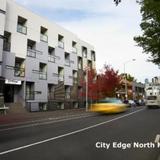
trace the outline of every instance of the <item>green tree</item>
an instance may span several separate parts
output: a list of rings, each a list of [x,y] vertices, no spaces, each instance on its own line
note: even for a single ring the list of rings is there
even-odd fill
[[[160,65],[160,1],[158,0],[142,0],[138,2],[141,6],[142,21],[141,22],[140,26],[142,30],[143,34],[140,36],[134,37],[134,40],[137,42],[138,46],[142,47],[143,48],[143,52],[147,54],[150,54],[151,56],[148,60],[158,65]]]

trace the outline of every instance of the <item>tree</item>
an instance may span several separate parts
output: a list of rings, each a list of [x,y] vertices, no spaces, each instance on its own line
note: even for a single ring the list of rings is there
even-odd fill
[[[130,82],[136,81],[136,79],[132,76],[130,74],[124,73],[126,74],[123,73],[119,76],[123,77],[124,80],[126,76],[126,80]]]
[[[158,65],[160,65],[160,1],[158,0],[142,0],[138,2],[141,6],[142,21],[140,25],[141,28],[143,32],[144,33],[140,36],[134,37],[134,40],[137,42],[138,46],[142,47],[143,48],[143,52],[147,54],[150,54],[151,56],[148,60]]]
[[[98,76],[98,90],[100,91],[98,91],[100,94],[100,98],[108,97],[112,97],[115,96],[116,90],[117,89],[119,88],[120,84],[121,77],[118,75],[118,71],[116,71],[110,66],[105,64],[103,69],[101,73]]]

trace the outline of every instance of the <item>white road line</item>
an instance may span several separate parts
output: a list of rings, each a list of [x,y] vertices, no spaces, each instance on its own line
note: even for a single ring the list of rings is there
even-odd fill
[[[49,124],[60,122],[71,120],[77,119],[90,117],[94,115],[87,114],[89,115],[84,115],[78,116],[80,115],[76,116],[73,116],[69,118],[66,118],[66,117],[62,119],[56,119],[56,118],[51,121],[51,120],[46,122],[42,122],[36,123],[33,121],[32,124],[29,124],[18,126],[8,128],[0,129],[0,132],[5,131],[14,130],[15,129],[19,129],[31,127],[39,126]]]
[[[155,139],[155,143],[160,143],[160,134],[157,134]]]
[[[54,137],[44,140],[38,142],[32,143],[28,145],[26,145],[12,149],[1,152],[0,151],[0,155],[2,155],[16,151],[20,150],[34,146],[44,143],[58,139],[68,136],[78,133],[94,128],[108,123],[115,121],[119,119],[121,119],[125,117],[127,117],[131,115],[139,112],[145,109],[139,109],[139,110],[126,114],[122,116],[120,116],[116,118],[114,118],[110,120],[99,123],[91,126],[87,127],[71,132],[61,135]]]

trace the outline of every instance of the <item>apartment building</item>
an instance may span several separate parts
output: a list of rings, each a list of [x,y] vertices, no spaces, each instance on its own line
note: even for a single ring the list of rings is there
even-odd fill
[[[0,94],[4,96],[5,103],[20,103],[32,111],[47,110],[51,110],[83,107],[84,100],[82,96],[80,96],[83,89],[80,80],[84,78],[85,72],[85,68],[88,66],[95,69],[95,54],[94,47],[80,39],[74,34],[60,26],[46,20],[45,18],[41,17],[26,9],[12,0],[0,0],[0,87]]]

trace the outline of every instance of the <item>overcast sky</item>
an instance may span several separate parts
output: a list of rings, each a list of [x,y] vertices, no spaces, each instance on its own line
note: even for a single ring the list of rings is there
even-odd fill
[[[125,64],[125,68],[127,73],[129,73],[133,76],[139,81],[144,82],[144,78],[149,78],[149,80],[153,77],[159,75],[160,69],[155,65],[147,61],[148,55],[142,53],[142,49],[136,46],[136,44],[133,40],[133,36],[142,34],[139,25],[141,21],[141,17],[139,5],[135,1],[137,0],[122,0],[123,2],[117,7],[114,5],[113,0],[33,0],[15,0],[25,6],[34,12],[44,17],[47,17],[49,20],[61,25],[65,28],[68,29],[77,35],[82,39],[94,45],[96,53],[96,62],[97,70],[101,69],[104,63],[111,65],[115,70],[119,70],[119,74],[124,71],[124,62]],[[132,61],[133,57],[137,61]]]

